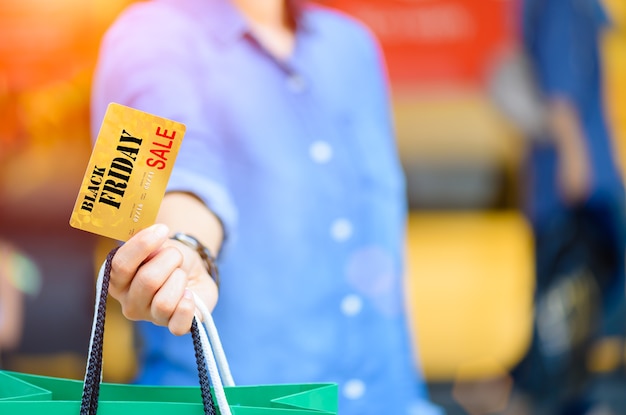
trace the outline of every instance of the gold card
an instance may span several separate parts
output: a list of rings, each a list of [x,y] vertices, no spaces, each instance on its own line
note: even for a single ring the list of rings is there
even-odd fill
[[[139,231],[154,224],[177,155],[186,129],[186,125],[112,102],[108,107],[92,152],[70,220],[72,227],[121,241],[125,241]]]

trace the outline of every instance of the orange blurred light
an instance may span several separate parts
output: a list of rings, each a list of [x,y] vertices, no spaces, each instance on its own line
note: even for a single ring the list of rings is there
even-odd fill
[[[129,1],[116,0],[106,2],[102,0],[57,0],[53,1],[37,0],[5,0],[0,3],[0,67],[0,85],[11,90],[20,90],[39,85],[52,80],[65,79],[75,74],[86,65],[92,63],[96,55],[99,39],[105,27],[116,13]]]

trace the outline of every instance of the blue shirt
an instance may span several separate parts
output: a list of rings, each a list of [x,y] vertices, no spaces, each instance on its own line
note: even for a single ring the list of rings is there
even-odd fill
[[[426,390],[407,335],[402,280],[406,206],[404,180],[395,150],[384,70],[376,43],[364,27],[343,15],[320,8],[306,8],[297,32],[295,53],[283,62],[274,58],[255,39],[242,15],[227,0],[164,0],[133,5],[122,14],[104,38],[93,90],[93,125],[95,134],[108,103],[113,101],[185,123],[187,130],[168,189],[195,193],[221,218],[227,236],[220,258],[221,292],[214,314],[236,384],[298,383],[320,381],[338,382],[340,389],[340,413],[344,415],[438,413],[426,400]],[[143,341],[139,383],[198,384],[190,337],[175,337],[162,328],[143,322],[139,326]]]
[[[587,203],[617,205],[620,210],[624,198],[621,179],[614,156],[610,134],[607,127],[604,103],[599,42],[602,31],[609,22],[599,0],[523,0],[523,42],[541,89],[548,99],[555,97],[568,100],[577,112],[587,147],[592,171],[591,193]],[[556,169],[557,155],[553,148],[542,145],[532,149],[530,161],[530,186],[529,211],[534,221],[540,224],[567,208],[560,199],[556,190]]]

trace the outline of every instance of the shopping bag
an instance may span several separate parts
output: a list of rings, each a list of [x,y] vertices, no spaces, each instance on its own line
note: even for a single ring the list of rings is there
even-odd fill
[[[224,388],[233,415],[320,415],[337,413],[336,404],[337,386],[333,384],[285,384],[281,385],[240,386]],[[0,415],[78,415],[80,409],[83,381],[65,379],[5,371],[0,371]],[[188,387],[146,386],[102,383],[101,388],[98,415],[127,415],[143,414],[160,415],[181,414],[197,415],[204,413],[199,387]]]
[[[203,305],[196,301],[203,317],[203,325],[194,320],[192,332],[200,382],[200,386],[153,386],[101,383],[102,351],[106,298],[108,291],[108,274],[113,251],[108,257],[98,279],[98,290],[86,374],[83,381],[7,371],[0,371],[0,415],[77,415],[81,414],[98,415],[200,415],[220,414],[225,415],[337,415],[338,386],[333,383],[319,383],[235,386],[226,361],[212,318]]]

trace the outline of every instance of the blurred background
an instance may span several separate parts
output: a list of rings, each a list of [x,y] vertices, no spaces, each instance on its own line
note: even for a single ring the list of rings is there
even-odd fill
[[[406,175],[409,203],[407,293],[415,342],[434,401],[442,405],[449,414],[516,413],[514,383],[510,373],[528,351],[532,332],[532,306],[535,277],[534,239],[531,227],[521,209],[524,187],[519,175],[529,141],[493,99],[493,80],[505,59],[520,47],[519,8],[515,0],[334,0],[322,2],[363,20],[378,36],[387,60],[398,146]],[[89,119],[90,84],[102,33],[130,0],[0,0],[0,238],[7,246],[0,254],[0,274],[13,274],[11,286],[23,293],[21,328],[12,343],[0,341],[0,368],[82,379],[91,323],[94,275],[109,244],[92,235],[69,227],[69,217],[90,154]],[[607,116],[616,160],[626,162],[626,5],[622,0],[605,0],[605,7],[619,24],[602,34],[601,51]],[[622,383],[625,351],[623,336],[615,335],[597,340],[586,359],[580,361],[599,379],[596,393],[626,413]],[[104,363],[105,381],[126,382],[134,376],[133,332],[113,302],[109,304]],[[0,307],[3,290],[0,282]]]

